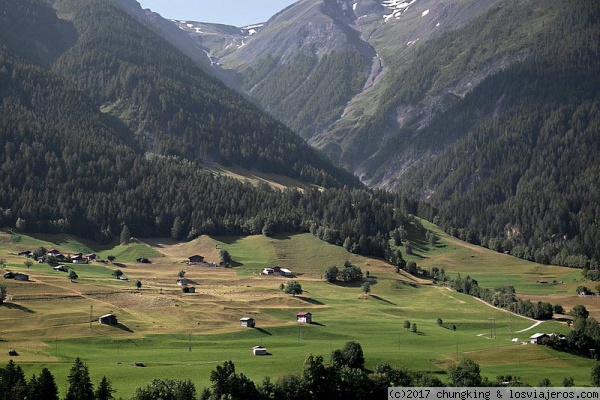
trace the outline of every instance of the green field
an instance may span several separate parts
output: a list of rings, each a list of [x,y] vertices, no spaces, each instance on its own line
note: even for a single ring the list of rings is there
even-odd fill
[[[75,357],[81,357],[89,366],[94,384],[105,374],[117,390],[116,396],[127,397],[154,378],[192,379],[198,389],[208,386],[210,371],[226,360],[233,360],[237,369],[258,383],[267,375],[275,378],[284,373],[300,373],[306,354],[322,354],[327,361],[330,353],[352,339],[362,344],[368,369],[383,361],[404,368],[434,372],[443,380],[446,369],[460,357],[468,356],[480,364],[483,374],[493,379],[500,374],[517,375],[534,385],[544,377],[559,385],[564,377],[574,376],[576,386],[588,385],[592,361],[527,343],[534,332],[569,332],[566,324],[549,321],[527,331],[535,322],[491,307],[477,300],[417,278],[394,272],[394,268],[382,261],[353,255],[338,247],[329,245],[308,234],[276,237],[216,238],[202,237],[186,244],[154,239],[125,246],[99,247],[65,236],[29,236],[0,233],[0,258],[7,259],[7,269],[29,273],[32,282],[3,281],[11,298],[0,309],[0,363],[8,362],[7,350],[15,348],[20,354],[15,360],[29,376],[48,365],[64,394],[67,374]],[[448,272],[474,275],[484,288],[513,280],[519,294],[577,302],[576,296],[563,289],[579,279],[576,271],[557,267],[541,266],[466,244],[439,233],[440,239],[434,246],[414,243],[415,255],[407,258],[426,268],[433,266],[444,267]],[[16,252],[42,245],[65,252],[94,251],[104,258],[114,254],[118,265],[97,263],[73,266],[80,278],[72,284],[63,272],[53,272],[47,264],[36,264],[28,270]],[[364,296],[359,287],[328,284],[320,279],[324,270],[331,265],[342,266],[346,259],[370,273],[372,284],[370,296]],[[305,293],[294,298],[281,292],[278,286],[289,278],[258,275],[262,268],[275,265],[293,270]],[[217,261],[220,249],[227,249],[237,264],[235,268],[190,267],[181,262],[191,254],[202,254],[210,261]],[[178,271],[183,270],[198,292],[185,295],[176,283]],[[97,316],[110,312],[118,315],[119,326],[98,325]],[[313,312],[313,325],[296,324],[295,313],[305,310]],[[535,285],[540,276],[561,279],[564,285]],[[256,358],[250,351],[255,344],[267,347],[270,356]],[[252,316],[258,324],[254,329],[239,326],[239,317]],[[109,274],[118,267],[131,279],[128,283],[117,280]],[[407,332],[403,327],[405,319],[417,324],[419,333]],[[153,264],[137,264],[135,257],[149,257]],[[132,282],[141,279],[143,287],[138,292]],[[491,318],[495,321],[495,336],[491,338]]]

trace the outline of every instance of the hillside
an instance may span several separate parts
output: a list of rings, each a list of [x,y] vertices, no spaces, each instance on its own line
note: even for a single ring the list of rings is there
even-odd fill
[[[80,356],[89,366],[94,384],[104,375],[111,380],[119,396],[130,397],[135,388],[149,383],[152,378],[191,379],[199,389],[209,385],[210,371],[226,360],[233,360],[238,370],[259,383],[267,374],[275,381],[283,374],[299,373],[307,354],[323,355],[327,361],[329,353],[351,339],[362,343],[368,369],[380,363],[430,373],[445,380],[445,370],[464,354],[481,364],[483,374],[493,379],[502,374],[518,374],[525,381],[536,382],[546,377],[557,383],[569,374],[579,386],[588,384],[591,360],[541,346],[521,344],[535,331],[568,332],[566,325],[550,321],[531,329],[534,322],[485,305],[469,297],[404,273],[395,274],[393,266],[376,259],[352,255],[339,247],[327,244],[310,235],[231,237],[201,237],[185,244],[167,239],[134,240],[128,245],[100,245],[65,235],[23,235],[5,232],[0,235],[0,258],[7,259],[7,270],[29,274],[30,283],[0,278],[10,297],[6,304],[0,305],[1,341],[6,348],[16,348],[20,355],[16,361],[25,368],[27,376],[39,372],[40,362],[48,366],[60,382],[64,382],[74,357]],[[578,300],[571,287],[581,282],[570,269],[537,265],[464,243],[441,234],[435,247],[422,246],[410,259],[427,269],[427,265],[446,266],[450,274],[467,273],[472,266],[483,260],[490,269],[477,278],[485,285],[508,274],[526,282],[518,288],[520,294],[532,293],[533,299],[548,295],[574,305]],[[34,250],[41,246],[68,254],[94,251],[100,261],[114,254],[115,263],[68,264],[80,277],[71,283],[64,272],[53,271],[46,262],[26,268],[18,251]],[[358,286],[325,283],[321,277],[327,265],[342,265],[346,260],[370,273],[371,293],[365,297]],[[291,278],[257,275],[264,267],[276,265],[290,269],[305,290],[301,296],[285,295],[278,286]],[[227,250],[238,265],[234,268],[193,267],[182,263],[192,254],[203,254],[208,262],[216,262],[222,249]],[[550,276],[564,279],[568,287],[552,285],[541,287],[532,280]],[[181,269],[197,293],[185,294],[176,282]],[[294,322],[297,311],[311,311],[315,323],[304,326]],[[119,324],[115,326],[98,325],[97,317],[107,313],[116,314]],[[266,346],[272,356],[256,359],[249,349],[257,343]],[[257,323],[256,329],[241,328],[238,319],[250,315]],[[419,334],[408,333],[402,326],[406,319],[418,325]],[[489,318],[496,318],[496,339],[489,339]],[[117,280],[110,274],[119,268],[130,281]],[[135,263],[137,257],[148,257],[152,264]],[[143,282],[140,290],[134,289],[136,280]],[[442,318],[444,326],[439,326],[436,318]],[[594,316],[599,309],[589,307]]]
[[[0,224],[24,232],[69,233],[106,243],[126,229],[138,237],[169,236],[192,239],[202,234],[273,234],[279,232],[316,232],[322,239],[360,253],[382,257],[390,254],[388,239],[399,228],[425,233],[410,215],[427,207],[384,192],[364,189],[354,176],[336,167],[280,123],[267,116],[203,72],[179,52],[113,2],[70,2],[66,0],[54,4],[60,10],[58,15],[45,2],[36,1],[6,10],[8,27],[32,28],[30,36],[23,36],[19,53],[11,36],[1,37],[3,45],[0,56],[0,147],[0,175],[3,185],[0,195]],[[53,41],[68,49],[60,55],[43,51]],[[46,36],[43,26],[61,27]]]
[[[322,149],[333,159],[352,170],[368,185],[396,190],[409,197],[426,200],[441,211],[440,225],[461,238],[532,260],[581,267],[594,267],[600,258],[597,202],[598,194],[594,185],[599,169],[597,125],[598,113],[598,2],[587,1],[573,3],[552,0],[543,5],[530,1],[419,1],[406,2],[302,0],[272,17],[256,34],[244,37],[244,46],[231,46],[232,41],[208,42],[223,68],[239,73],[239,90],[257,100],[261,106],[303,135],[314,146]],[[203,32],[191,32],[202,41]]]

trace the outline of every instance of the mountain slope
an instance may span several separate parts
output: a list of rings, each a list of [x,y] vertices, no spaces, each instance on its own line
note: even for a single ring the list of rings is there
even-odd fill
[[[576,266],[593,265],[600,258],[597,202],[598,192],[591,184],[598,173],[597,101],[598,93],[598,2],[472,1],[427,1],[394,2],[370,0],[348,1],[300,1],[269,20],[258,34],[248,37],[243,47],[231,49],[221,59],[222,66],[240,73],[240,88],[334,159],[359,174],[363,182],[430,201],[442,211],[438,221],[447,229],[466,239],[528,258]],[[355,63],[344,61],[346,68],[361,77],[362,86],[326,85],[336,79],[314,67],[329,55],[354,50],[362,56],[362,69]],[[359,42],[374,52],[360,52]],[[319,86],[310,80],[319,76]],[[325,109],[329,119],[318,114]],[[311,92],[319,94],[313,97],[302,95]],[[376,56],[366,62],[368,53]]]
[[[0,48],[0,213],[0,225],[25,232],[69,233],[105,242],[111,241],[121,233],[143,237],[154,236],[192,239],[204,233],[220,235],[274,234],[284,232],[312,232],[321,239],[361,254],[398,259],[399,250],[390,248],[390,235],[408,231],[416,237],[425,237],[424,229],[413,216],[418,205],[385,192],[366,189],[347,173],[340,172],[286,128],[246,104],[240,97],[201,73],[196,66],[166,43],[162,43],[132,20],[113,2],[56,2],[63,17],[71,17],[78,35],[76,42],[54,64],[52,69],[23,60],[20,54],[38,54],[34,52],[12,53],[13,44],[8,42]],[[200,105],[198,98],[181,97],[182,104],[191,101],[201,119],[211,111],[219,123],[222,131],[251,156],[266,138],[275,141],[257,159],[266,161],[272,153],[282,157],[273,161],[271,168],[279,169],[279,162],[288,164],[287,169],[309,177],[318,177],[334,186],[343,184],[336,177],[350,177],[349,182],[358,186],[326,189],[307,188],[304,192],[292,189],[276,190],[263,183],[258,185],[222,176],[200,166],[193,154],[186,158],[177,152],[177,137],[163,144],[162,153],[148,151],[147,145],[134,130],[148,121],[131,114],[141,109],[158,125],[164,114],[151,102],[178,95],[167,92],[177,90],[191,76],[197,90],[216,89],[203,95],[210,97]],[[37,21],[54,26],[60,23],[49,5],[41,2],[22,0],[23,7],[45,7],[46,18]],[[250,138],[240,131],[225,132],[224,123],[257,129]],[[115,40],[93,21],[111,19]],[[94,29],[105,36],[91,35],[85,29]],[[323,162],[323,171],[309,161]],[[131,27],[131,35],[122,35],[126,27]],[[120,102],[121,112],[109,100]],[[31,34],[30,45],[40,39]],[[140,62],[154,61],[142,68]],[[295,141],[285,141],[289,134]]]
[[[267,172],[278,172],[326,186],[357,185],[357,180],[345,171],[335,167],[324,157],[313,149],[282,124],[267,116],[221,83],[203,72],[189,59],[143,24],[130,16],[114,1],[87,0],[83,1],[61,0],[54,3],[60,14],[71,17],[79,36],[78,42],[60,57],[54,64],[54,71],[69,76],[79,88],[89,93],[103,111],[120,119],[130,128],[145,151],[166,155],[175,155],[199,161],[239,165],[249,169],[254,168]]]

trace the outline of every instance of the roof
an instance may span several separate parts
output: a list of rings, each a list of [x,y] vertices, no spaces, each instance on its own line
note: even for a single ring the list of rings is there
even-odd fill
[[[105,318],[109,318],[114,317],[114,315],[109,313],[109,314],[102,315],[102,316],[98,318],[102,319]]]
[[[309,312],[299,312],[295,315],[300,316],[304,316],[313,315]]]
[[[280,272],[288,274],[291,274],[291,271],[290,270],[285,268],[281,268],[280,271]]]
[[[543,333],[535,333],[534,335],[530,336],[530,339],[536,339],[542,337],[548,336],[547,334]]]
[[[243,317],[245,318],[240,318],[240,321],[246,321],[251,320],[254,318],[248,317]]]

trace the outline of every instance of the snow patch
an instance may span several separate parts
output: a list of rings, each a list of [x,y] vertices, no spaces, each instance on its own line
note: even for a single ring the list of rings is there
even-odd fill
[[[359,3],[354,3],[353,6],[353,11],[356,11],[358,4]]]
[[[424,17],[429,14],[430,10],[428,8],[427,10],[422,12],[422,17]]]
[[[441,24],[438,22],[436,25],[436,27],[439,27]]]
[[[411,0],[410,2],[406,0],[383,0],[381,4],[392,11],[391,13],[383,16],[385,22],[387,22],[392,18],[396,19],[400,19],[401,16],[408,10],[410,6],[414,4],[418,0]]]
[[[189,28],[193,28],[194,26],[195,25],[189,23],[185,25]]]

